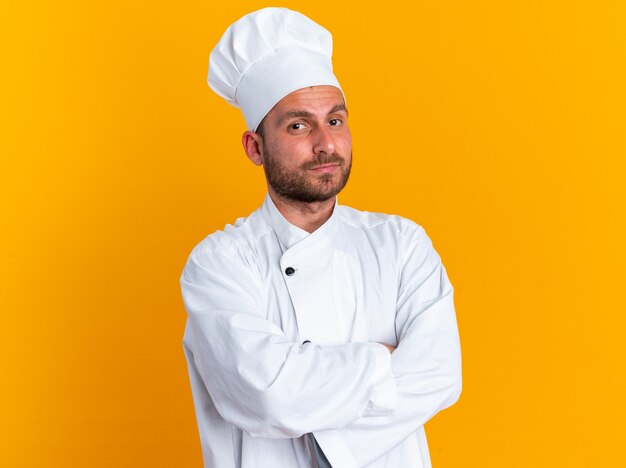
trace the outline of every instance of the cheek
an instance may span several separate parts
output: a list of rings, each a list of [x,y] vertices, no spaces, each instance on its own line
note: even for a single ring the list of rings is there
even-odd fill
[[[298,165],[311,159],[314,153],[311,145],[305,141],[290,145],[288,148],[285,148],[285,155],[288,155],[289,162],[294,165]]]
[[[305,142],[291,142],[288,144],[284,143],[273,145],[270,151],[276,164],[283,168],[283,170],[295,170],[299,169],[301,165],[309,161],[313,156],[313,152],[310,145]]]
[[[340,152],[345,156],[349,156],[351,152],[352,145],[352,141],[350,132],[348,130],[347,135],[346,135],[338,141],[339,149],[340,147]]]
[[[292,158],[305,153],[310,153],[311,149],[309,142],[304,139],[288,139],[282,141],[280,140],[275,143],[273,150],[274,153],[284,155],[286,159],[288,155],[292,155]]]

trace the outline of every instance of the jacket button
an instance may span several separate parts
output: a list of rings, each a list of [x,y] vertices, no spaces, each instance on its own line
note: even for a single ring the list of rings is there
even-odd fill
[[[295,269],[291,267],[287,267],[285,270],[285,274],[288,276],[293,276],[295,273]]]

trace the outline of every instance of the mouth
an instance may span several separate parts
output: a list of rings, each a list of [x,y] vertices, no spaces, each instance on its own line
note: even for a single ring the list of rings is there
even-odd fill
[[[341,164],[337,162],[335,163],[331,163],[323,164],[311,167],[310,170],[311,170],[318,173],[327,173],[332,172],[338,169],[341,165]]]

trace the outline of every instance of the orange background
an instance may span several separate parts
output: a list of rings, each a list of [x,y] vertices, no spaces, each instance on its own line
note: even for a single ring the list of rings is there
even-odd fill
[[[437,416],[427,427],[434,467],[624,467],[626,283],[625,160],[626,7],[622,1],[504,1],[388,2],[383,5],[321,0],[314,3],[282,2],[325,25],[334,35],[336,72],[348,96],[355,162],[352,179],[339,201],[357,208],[405,215],[426,227],[454,282],[464,361],[464,392],[458,404]],[[246,160],[239,141],[244,125],[242,116],[210,91],[205,82],[209,52],[231,21],[268,3],[254,1],[208,2],[204,1],[2,2],[0,9],[2,59],[0,132],[1,259],[0,296],[0,467],[200,467],[200,449],[181,340],[186,316],[177,282],[189,251],[206,235],[259,206],[265,193],[262,171]]]

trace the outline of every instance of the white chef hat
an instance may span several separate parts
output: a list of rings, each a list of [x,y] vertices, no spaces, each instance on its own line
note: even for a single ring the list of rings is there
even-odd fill
[[[274,105],[289,93],[308,86],[329,85],[342,89],[333,73],[331,58],[332,54],[332,36],[327,30],[300,13],[284,8],[263,8],[246,15],[230,26],[210,54],[208,83],[213,90],[231,104],[242,109],[248,129],[255,131],[261,121]]]

